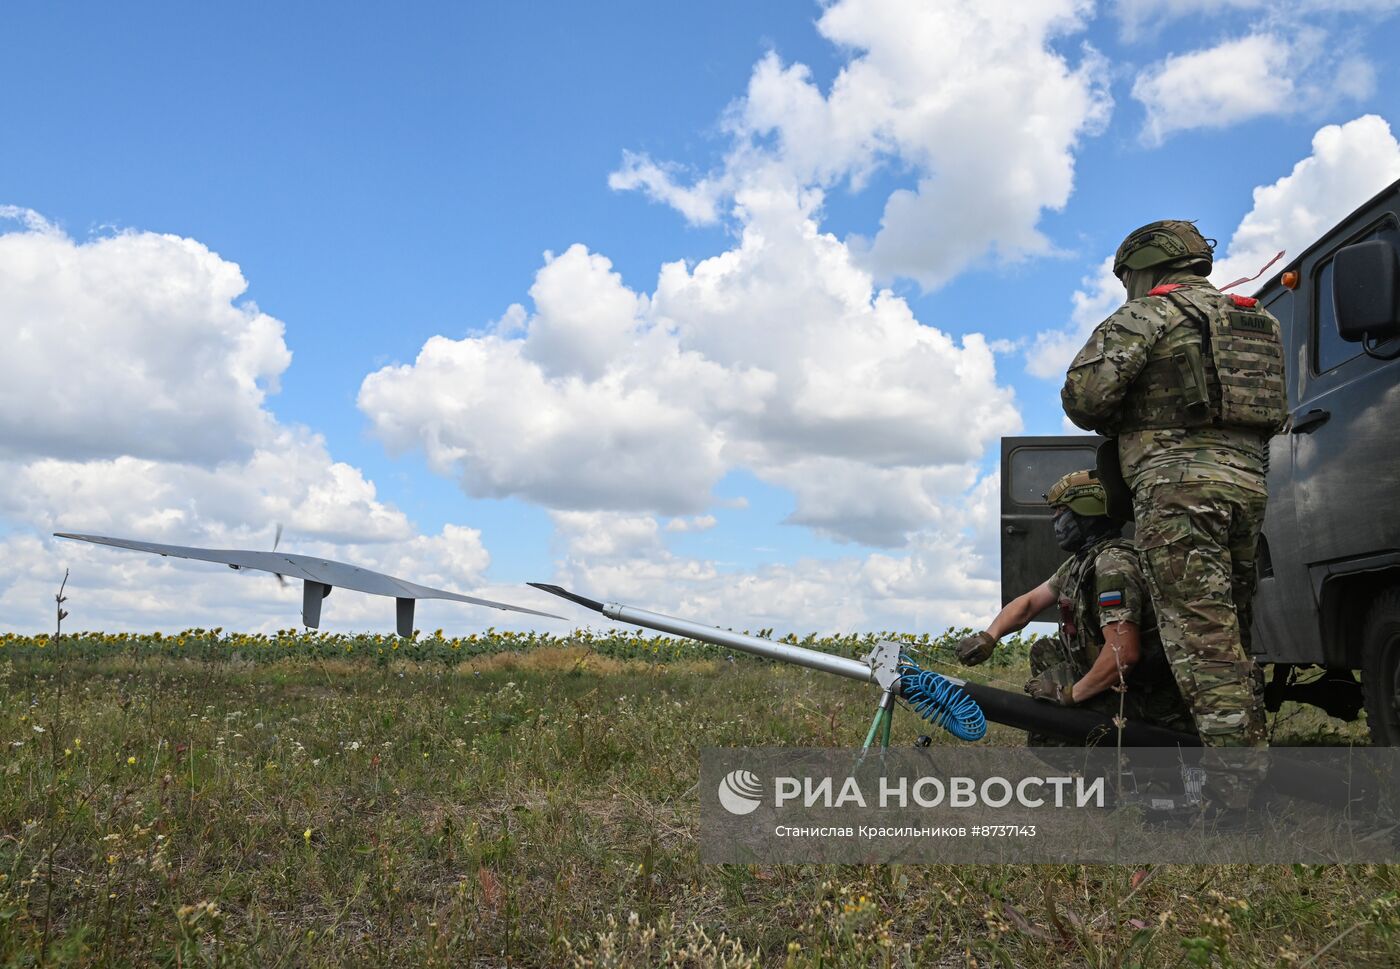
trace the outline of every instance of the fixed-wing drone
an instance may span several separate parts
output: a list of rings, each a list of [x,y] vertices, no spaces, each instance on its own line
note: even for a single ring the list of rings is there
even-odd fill
[[[56,537],[180,558],[224,564],[235,570],[257,570],[303,580],[302,622],[309,628],[319,628],[322,601],[335,587],[395,598],[397,605],[397,633],[410,639],[413,635],[415,603],[419,599],[444,599],[562,620],[554,614],[425,586],[349,564],[312,556],[266,551],[211,549],[169,545],[87,534],[55,533]]]

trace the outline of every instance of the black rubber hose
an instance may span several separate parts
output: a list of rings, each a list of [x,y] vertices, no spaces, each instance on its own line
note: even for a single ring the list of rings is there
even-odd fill
[[[1088,709],[1060,706],[1027,696],[968,681],[961,684],[963,691],[978,703],[988,720],[1029,731],[1050,734],[1081,743],[1092,738],[1110,746],[1117,743],[1117,729],[1112,717]],[[1201,747],[1198,735],[1176,731],[1129,719],[1123,729],[1122,742],[1124,746],[1145,747]]]

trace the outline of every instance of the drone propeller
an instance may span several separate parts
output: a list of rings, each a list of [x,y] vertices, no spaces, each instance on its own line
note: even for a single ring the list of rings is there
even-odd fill
[[[272,551],[276,551],[283,533],[283,526],[280,522],[276,523],[274,541],[272,545]],[[287,583],[285,576],[280,573],[274,573],[278,581],[280,586],[285,587]]]

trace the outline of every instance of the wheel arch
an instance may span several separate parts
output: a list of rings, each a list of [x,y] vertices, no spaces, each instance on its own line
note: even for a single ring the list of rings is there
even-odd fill
[[[1362,636],[1371,603],[1388,589],[1400,588],[1400,552],[1382,559],[1351,563],[1347,566],[1330,566],[1321,577],[1318,593],[1319,617],[1325,664],[1329,667],[1359,670],[1363,666]]]

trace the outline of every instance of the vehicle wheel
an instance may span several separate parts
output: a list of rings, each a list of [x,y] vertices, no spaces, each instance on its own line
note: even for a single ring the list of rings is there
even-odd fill
[[[1373,746],[1400,746],[1400,589],[1390,589],[1378,596],[1368,612],[1363,630],[1362,677],[1368,725]]]

